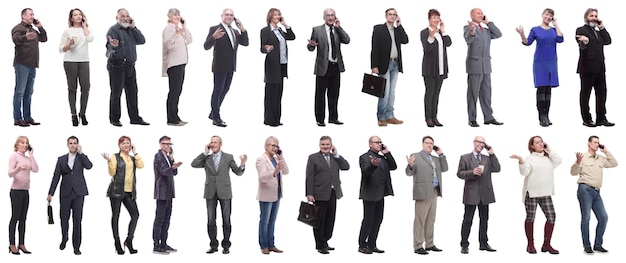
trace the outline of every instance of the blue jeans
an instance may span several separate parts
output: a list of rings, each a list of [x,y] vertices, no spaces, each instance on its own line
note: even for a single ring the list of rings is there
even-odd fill
[[[386,79],[386,87],[384,92],[384,96],[378,100],[377,115],[378,120],[385,120],[390,119],[395,117],[394,114],[395,90],[396,82],[398,74],[398,65],[396,61],[390,60],[388,71],[382,76]]]
[[[13,113],[15,122],[22,120],[28,121],[32,120],[31,113],[31,101],[36,73],[36,67],[28,67],[21,64],[16,64],[14,65],[16,80],[16,82],[13,100]]]
[[[606,229],[608,218],[599,190],[598,190],[585,184],[579,184],[577,194],[580,206],[581,214],[581,230],[583,243],[584,247],[591,247],[589,239],[589,229],[590,213],[592,209],[597,219],[596,234],[594,243],[594,247],[602,246],[603,242],[603,236]]]
[[[280,202],[279,198],[276,202],[265,202],[259,201],[260,209],[259,235],[259,244],[261,249],[275,247],[274,242],[274,233],[275,223]]]

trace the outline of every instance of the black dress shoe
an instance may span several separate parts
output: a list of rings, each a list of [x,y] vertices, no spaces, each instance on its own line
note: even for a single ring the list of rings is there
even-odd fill
[[[426,255],[430,253],[423,248],[420,248],[416,250],[415,249],[414,253],[422,255]]]
[[[217,252],[218,250],[218,248],[213,248],[213,247],[211,248],[207,251],[206,252],[207,254],[211,254]]]
[[[344,123],[338,120],[331,120],[328,122],[334,124],[339,125],[343,125]]]
[[[440,252],[443,250],[435,246],[431,246],[433,247],[429,247],[424,250],[429,251]]]
[[[376,247],[369,249],[372,251],[370,252],[377,253],[383,253],[386,251],[377,248]]]
[[[358,250],[358,252],[365,254],[372,254],[372,252],[373,251],[369,250],[369,248],[365,247],[360,247]]]
[[[325,127],[326,126],[324,122],[317,122],[317,126],[321,127]]]
[[[141,120],[137,121],[131,121],[130,123],[134,125],[142,125],[146,126],[151,124],[147,122],[144,121],[144,120]]]
[[[80,250],[78,249],[74,249],[74,252],[72,252],[76,255],[81,255],[82,254]]]
[[[122,123],[119,121],[110,121],[110,122],[113,126],[120,127],[122,126]]]
[[[332,251],[336,249],[334,247],[330,247],[330,246],[326,248],[327,250]]]
[[[229,248],[224,248],[222,252],[224,254],[229,254],[230,253]]]
[[[461,249],[461,253],[464,254],[468,254],[469,252],[469,251],[468,247],[462,247]]]
[[[38,125],[42,124],[33,120],[35,119],[31,119],[25,122],[31,125]]]
[[[594,246],[593,249],[595,251],[601,252],[605,253],[609,251],[607,250],[601,246]]]
[[[227,126],[221,119],[217,119],[212,121],[213,125],[221,127],[225,127]]]
[[[321,254],[329,254],[329,251],[325,248],[321,248],[323,249],[317,249],[317,251]]]
[[[612,123],[607,120],[603,120],[605,121],[596,122],[596,126],[602,126],[611,127],[615,125],[615,123]]]
[[[583,121],[582,125],[588,127],[596,127],[596,124],[592,121]]]
[[[491,247],[489,246],[491,245],[485,244],[487,245],[480,246],[479,250],[484,251],[492,252],[496,252],[497,250]]]
[[[589,254],[593,254],[594,252],[591,247],[585,247],[584,249],[585,253]]]
[[[14,126],[27,127],[28,127],[31,125],[27,123],[23,120],[19,120],[19,121],[14,122]]]
[[[474,127],[479,127],[479,124],[475,121],[469,121],[468,124],[469,126]]]
[[[484,124],[487,125],[491,124],[496,125],[503,125],[503,123],[501,122],[499,122],[495,119],[491,119],[493,120],[485,121]]]
[[[66,248],[66,244],[68,240],[66,239],[62,239],[62,241],[59,246],[60,251],[61,250],[64,250]]]

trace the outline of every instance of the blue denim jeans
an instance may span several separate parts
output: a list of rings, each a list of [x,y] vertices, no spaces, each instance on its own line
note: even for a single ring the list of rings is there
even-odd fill
[[[386,79],[386,87],[384,92],[384,96],[378,100],[377,115],[378,120],[385,120],[390,119],[395,117],[394,114],[395,90],[396,82],[398,75],[398,65],[396,61],[390,60],[388,71],[382,76]]]
[[[36,73],[36,67],[28,67],[21,64],[15,64],[14,66],[16,79],[16,83],[14,92],[13,103],[13,113],[15,122],[22,120],[29,121],[32,119],[31,114],[31,101]]]
[[[596,235],[594,243],[594,247],[602,246],[603,242],[603,236],[606,229],[608,218],[599,190],[598,190],[585,184],[579,184],[577,194],[580,206],[581,214],[581,229],[582,239],[584,247],[591,247],[589,239],[589,226],[591,209],[597,218]]]
[[[270,248],[275,247],[274,240],[274,233],[275,223],[279,207],[280,201],[280,197],[277,201],[273,202],[265,202],[259,201],[260,209],[259,235],[259,244],[261,249],[266,248]]]

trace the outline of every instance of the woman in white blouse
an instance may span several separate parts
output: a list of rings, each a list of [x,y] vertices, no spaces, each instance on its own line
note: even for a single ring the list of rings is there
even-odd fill
[[[518,160],[520,174],[525,176],[523,188],[523,201],[525,205],[526,212],[525,231],[528,242],[527,247],[527,252],[531,254],[537,253],[534,246],[533,235],[533,228],[537,205],[540,206],[547,220],[544,227],[544,242],[541,248],[541,252],[547,252],[558,255],[559,251],[553,248],[550,243],[554,227],[556,215],[553,203],[551,196],[554,195],[554,169],[563,162],[560,157],[553,151],[549,147],[547,143],[544,143],[540,136],[532,136],[528,143],[528,148],[530,155],[525,159],[517,155],[511,155],[510,158]]]
[[[167,110],[167,125],[180,126],[187,124],[187,122],[181,120],[178,114],[178,110],[179,98],[182,92],[185,73],[185,67],[188,61],[188,54],[187,45],[192,42],[192,36],[187,28],[185,21],[180,15],[180,11],[174,7],[168,10],[168,23],[162,34],[163,42],[162,53],[163,51],[162,72],[162,76],[169,78],[169,91],[166,104]]]
[[[61,38],[61,42],[59,47],[59,51],[64,54],[64,68],[67,76],[68,92],[68,97],[72,119],[72,125],[77,127],[79,123],[78,118],[79,116],[82,124],[87,126],[88,122],[85,115],[90,87],[90,75],[89,60],[88,43],[93,41],[94,37],[87,23],[87,18],[79,8],[70,10],[68,21],[69,28],[65,30]],[[76,102],[78,83],[80,83],[81,90],[80,103],[80,110],[77,117]]]

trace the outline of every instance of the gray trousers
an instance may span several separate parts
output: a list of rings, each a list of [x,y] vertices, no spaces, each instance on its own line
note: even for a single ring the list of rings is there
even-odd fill
[[[476,121],[477,113],[477,109],[476,105],[478,99],[480,103],[484,118],[484,121],[490,121],[494,119],[493,115],[493,111],[491,105],[491,79],[490,74],[468,74],[467,104],[468,110],[468,121]]]
[[[76,105],[76,99],[77,95],[78,85],[80,83],[81,90],[80,103],[80,109],[79,113],[85,115],[90,88],[90,72],[89,62],[64,62],[64,68],[66,73],[68,89],[68,99],[70,107],[71,112],[72,116],[77,114]]]

